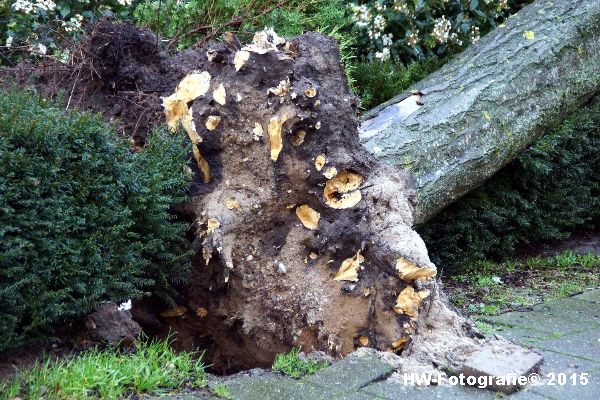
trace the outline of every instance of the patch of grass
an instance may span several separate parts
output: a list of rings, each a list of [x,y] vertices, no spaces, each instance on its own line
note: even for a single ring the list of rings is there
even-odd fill
[[[36,365],[32,369],[21,371],[15,378],[0,384],[0,400],[6,400],[18,397],[25,399],[77,399],[100,398],[120,398],[128,394],[157,393],[184,387],[202,387],[206,385],[206,376],[201,358],[190,352],[176,352],[171,348],[169,340],[152,341],[142,340],[137,343],[137,350],[130,354],[111,349],[107,350],[94,349],[73,357],[55,362],[49,360]]]
[[[228,388],[224,385],[223,384],[219,384],[219,385],[214,386],[211,390],[214,394],[222,398],[227,399],[232,399],[233,397],[230,392]]]
[[[578,256],[575,252],[571,251],[566,251],[562,253],[555,256],[554,261],[556,268],[566,268],[572,266],[572,265],[577,263],[579,258]]]
[[[558,294],[562,297],[567,297],[580,292],[584,289],[583,288],[582,286],[576,283],[564,283],[559,285],[558,290]]]
[[[487,336],[489,336],[493,334],[497,331],[497,327],[482,320],[475,320],[475,325],[478,330],[483,334]]]
[[[511,261],[504,263],[495,263],[487,261],[479,261],[462,267],[459,274],[449,278],[447,282],[451,295],[450,300],[456,306],[472,314],[479,315],[488,315],[513,310],[525,308],[541,302],[563,298],[600,285],[600,278],[598,271],[600,264],[600,257],[590,253],[581,255],[571,251],[566,251],[558,255],[551,257],[534,257],[520,261]]]
[[[299,357],[300,348],[296,348],[285,354],[277,354],[272,369],[275,371],[279,371],[293,378],[299,378],[306,375],[310,375],[328,366],[327,362],[319,362],[308,359],[304,360]]]

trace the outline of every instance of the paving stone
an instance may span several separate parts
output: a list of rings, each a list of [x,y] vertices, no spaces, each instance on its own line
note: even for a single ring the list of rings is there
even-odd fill
[[[274,373],[266,373],[261,375],[255,376],[244,375],[223,381],[222,385],[226,387],[234,400],[329,400],[341,394],[329,388],[329,384],[325,387],[318,387],[314,385],[306,384],[300,381]]]
[[[373,383],[361,389],[360,391],[388,400],[410,399],[413,400],[439,399],[458,399],[481,400],[489,400],[496,399],[496,393],[492,391],[469,387],[444,385],[442,386],[428,386],[422,387],[409,385],[405,385],[399,382],[386,380],[384,381]]]
[[[591,290],[575,296],[573,298],[577,300],[586,301],[597,303],[600,303],[600,289],[594,289],[596,290]]]
[[[568,376],[567,385],[553,385],[541,384],[531,387],[530,391],[536,394],[545,396],[551,399],[597,400],[600,396],[600,373],[595,373],[588,376],[589,381],[587,385],[572,385]]]
[[[392,367],[387,363],[382,361],[372,354],[368,354],[360,357],[356,357],[350,356],[326,368],[319,371],[314,375],[305,379],[308,382],[316,385],[333,389],[342,392],[354,391],[370,383],[381,379],[392,373]]]
[[[511,400],[548,400],[549,397],[533,392],[531,387],[525,387],[517,392],[506,397],[506,399]]]
[[[595,302],[590,301],[580,300],[574,297],[570,297],[558,301],[535,305],[532,310],[557,318],[562,318],[575,322],[598,325],[600,324],[600,310]]]
[[[548,333],[533,330],[526,328],[517,328],[499,327],[495,333],[517,344],[528,347],[535,340],[547,337]]]
[[[544,359],[540,368],[540,374],[546,374],[550,372],[559,373],[565,373],[569,374],[593,371],[600,368],[600,363],[595,362],[578,357],[563,354],[551,351],[547,351],[539,349],[538,351],[541,353]]]
[[[503,378],[513,374],[518,377],[526,376],[535,371],[542,361],[542,356],[532,351],[525,350],[524,348],[518,347],[509,354],[505,353],[498,353],[492,346],[485,346],[469,357],[461,368],[461,372],[466,376],[473,376],[478,377],[482,376]],[[494,382],[491,386],[492,389],[501,391],[505,393],[513,393],[520,387],[515,383],[502,383]]]
[[[493,316],[482,318],[485,321],[497,325],[502,325],[512,328],[517,328],[529,330],[533,332],[541,332],[551,335],[560,335],[573,332],[577,332],[588,329],[600,328],[600,309],[596,304],[591,302],[572,299],[565,299],[552,303],[535,306],[533,311],[510,312],[497,316]]]
[[[354,391],[342,395],[338,397],[332,398],[332,400],[380,400],[385,399],[380,396],[373,395],[362,391]]]
[[[574,334],[570,334],[556,338],[542,339],[533,342],[534,346],[545,350],[549,350],[563,354],[571,355],[600,363],[600,329],[594,329]]]

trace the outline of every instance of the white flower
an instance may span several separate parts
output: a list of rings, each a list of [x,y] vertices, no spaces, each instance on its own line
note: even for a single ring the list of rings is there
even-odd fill
[[[376,52],[375,55],[376,58],[382,61],[388,60],[390,57],[390,49],[386,47],[380,52]]]
[[[451,23],[447,20],[445,16],[441,16],[443,17],[436,19],[432,34],[436,41],[440,43],[446,43],[449,37],[449,33],[451,28]]]
[[[130,6],[132,4],[133,0],[117,0],[118,3],[123,6]]]
[[[470,36],[471,40],[473,43],[478,41],[480,38],[480,32],[479,27],[475,26],[474,25],[471,29]]]
[[[413,47],[419,42],[418,31],[417,32],[413,32],[408,35],[407,41],[407,45]]]
[[[67,64],[70,58],[70,53],[68,49],[64,49],[66,50],[60,52],[57,56],[58,61],[64,64]]]
[[[21,11],[24,13],[28,14],[33,12],[34,8],[34,6],[32,2],[25,0],[16,0],[14,4],[13,5],[14,10],[17,11]]]
[[[125,302],[121,303],[118,307],[118,311],[127,311],[131,309],[132,307],[132,303],[131,299],[130,299]]]
[[[65,30],[65,31],[70,32],[72,32],[80,29],[84,17],[80,14],[76,14],[75,16],[69,19],[69,21],[62,21],[61,24]]]
[[[31,51],[35,54],[44,55],[47,53],[47,48],[44,44],[40,43],[38,43],[37,46],[33,47]]]
[[[404,0],[395,0],[393,4],[393,8],[396,12],[397,11],[404,13],[408,13],[410,11],[409,10],[408,6]]]
[[[6,47],[11,47],[13,42],[13,36],[8,36],[8,38],[6,40]]]
[[[359,6],[353,3],[350,8],[352,12],[352,19],[356,22],[357,26],[362,27],[366,27],[371,19],[371,12],[367,6],[363,4]]]
[[[37,1],[35,5],[36,7],[45,11],[51,11],[55,9],[56,8],[56,4],[51,0],[37,0]]]
[[[381,15],[377,15],[373,20],[374,28],[380,32],[384,30],[386,26],[386,22],[385,18]]]
[[[386,34],[382,35],[383,46],[386,47],[391,46],[393,42],[393,36],[390,32],[389,34]]]

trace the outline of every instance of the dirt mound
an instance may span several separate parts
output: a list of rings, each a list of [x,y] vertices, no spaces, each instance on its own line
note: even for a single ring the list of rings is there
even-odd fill
[[[173,83],[186,73],[183,67],[175,62],[162,50],[155,34],[150,31],[140,29],[130,24],[113,24],[108,20],[104,20],[93,27],[77,48],[71,49],[71,56],[68,62],[63,64],[48,59],[38,63],[24,62],[13,68],[0,70],[0,78],[5,84],[32,85],[45,97],[53,99],[61,96],[67,108],[74,108],[101,113],[107,121],[114,122],[119,131],[133,138],[137,144],[142,145],[147,132],[165,120],[160,97],[173,89]]]

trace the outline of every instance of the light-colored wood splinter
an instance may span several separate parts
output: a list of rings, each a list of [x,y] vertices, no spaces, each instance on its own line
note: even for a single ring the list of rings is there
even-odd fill
[[[398,351],[404,348],[410,339],[407,337],[402,337],[398,339],[391,343],[391,349],[394,351]]]
[[[304,142],[306,134],[306,131],[302,129],[299,129],[290,139],[291,144],[296,147],[301,145]]]
[[[398,295],[396,304],[393,308],[396,313],[400,314],[404,314],[412,318],[413,318],[417,315],[419,307],[423,299],[429,296],[430,292],[428,290],[424,290],[416,292],[412,286],[408,286]]]
[[[203,318],[207,316],[208,314],[208,310],[204,307],[198,307],[196,311],[196,315],[201,318]]]
[[[222,105],[226,105],[226,92],[224,87],[222,83],[213,91],[213,99],[218,103]]]
[[[219,116],[212,115],[208,116],[205,123],[205,128],[206,126],[207,130],[212,131],[216,129],[220,123],[221,121],[221,117]]]
[[[253,140],[258,141],[263,137],[264,132],[262,126],[259,122],[255,122],[255,125],[252,132],[253,134]]]
[[[334,280],[339,281],[351,281],[355,282],[358,281],[358,271],[360,264],[364,261],[364,257],[360,253],[359,249],[356,254],[356,255],[343,261],[339,269],[334,278]]]
[[[160,313],[161,318],[162,317],[169,318],[179,317],[183,315],[187,312],[187,308],[183,306],[179,305],[176,306],[176,307],[165,310]]]
[[[311,87],[307,89],[306,89],[304,93],[306,97],[311,98],[315,97],[317,94],[317,89],[312,87]]]
[[[334,167],[328,167],[323,173],[324,176],[328,179],[330,179],[336,176],[337,174],[337,169]]]
[[[250,52],[249,52],[245,50],[240,50],[235,53],[234,60],[234,64],[236,71],[239,71],[242,67],[248,60],[250,56]]]
[[[428,279],[436,276],[437,271],[433,268],[423,267],[419,267],[412,262],[402,257],[399,257],[396,262],[396,269],[401,279],[407,282],[412,282],[418,279]]]
[[[369,338],[366,336],[362,335],[358,337],[358,341],[361,346],[367,346],[369,343]]]
[[[241,210],[241,206],[240,202],[232,198],[230,198],[226,200],[226,207],[230,210],[234,209]]]
[[[321,154],[317,156],[315,160],[315,167],[317,171],[321,171],[324,166],[326,162],[326,158],[324,154]]]
[[[271,158],[273,161],[277,161],[278,158],[283,146],[282,133],[282,126],[288,118],[284,115],[278,117],[276,116],[271,118],[269,122],[267,132],[268,130],[270,148]]]
[[[302,205],[296,208],[296,214],[304,226],[309,229],[313,230],[317,229],[320,218],[320,213],[319,213],[307,205]]]
[[[195,159],[202,175],[203,182],[208,183],[212,180],[212,176],[211,172],[210,167],[207,161],[202,155],[197,145],[192,145],[192,151]]]
[[[212,234],[214,231],[220,227],[220,223],[217,219],[213,218],[209,218],[207,222],[207,229],[206,233],[208,234]]]
[[[328,206],[335,209],[343,209],[353,207],[360,202],[362,196],[360,191],[358,190],[363,181],[362,176],[353,172],[343,171],[327,181],[325,185],[324,192],[325,201]]]
[[[191,107],[188,107],[188,103],[207,93],[210,87],[211,75],[206,71],[202,72],[194,72],[183,78],[177,86],[175,93],[168,97],[162,98],[168,129],[175,132],[180,124],[185,130],[193,145],[192,150],[194,157],[201,172],[204,183],[208,183],[212,178],[209,165],[205,158],[202,155],[198,146],[202,142],[202,138],[198,135],[193,118],[193,111]]]

